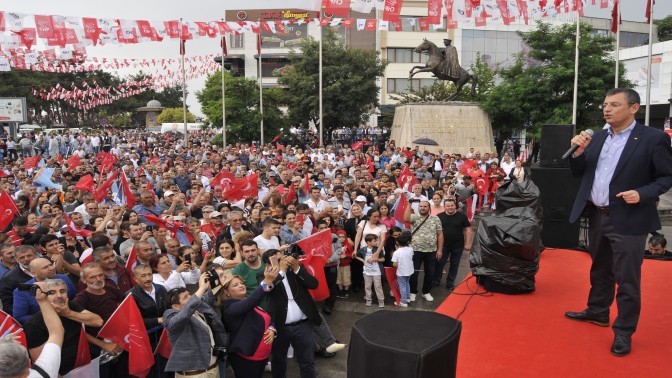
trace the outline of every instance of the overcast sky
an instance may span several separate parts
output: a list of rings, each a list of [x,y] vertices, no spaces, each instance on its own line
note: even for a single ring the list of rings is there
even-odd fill
[[[321,0],[136,0],[0,0],[0,9],[6,12],[21,12],[33,14],[56,15],[82,17],[111,18],[150,20],[170,20],[182,18],[191,21],[211,21],[223,18],[226,9],[254,8],[263,9],[280,6],[284,8],[307,7],[313,7]],[[153,42],[134,45],[92,47],[87,47],[88,56],[94,57],[143,58],[177,58],[179,49],[177,41],[167,40],[160,43]],[[220,52],[219,41],[215,39],[204,38],[188,42],[186,55],[202,55]],[[623,0],[623,21],[645,21],[644,14],[647,0]],[[200,106],[195,97],[195,91],[202,87],[204,79],[187,81],[187,86],[190,92],[187,102],[192,112],[201,115]],[[663,18],[672,14],[672,0],[658,0],[655,8],[654,19]],[[600,10],[598,6],[588,5],[586,9],[586,16],[610,17],[610,10]],[[586,0],[586,4],[591,4],[592,0]]]

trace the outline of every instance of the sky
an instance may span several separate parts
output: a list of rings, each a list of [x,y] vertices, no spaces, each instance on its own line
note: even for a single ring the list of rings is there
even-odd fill
[[[0,10],[7,12],[21,12],[34,14],[121,19],[137,19],[150,21],[183,19],[193,21],[210,21],[223,19],[226,9],[263,9],[276,7],[289,8],[314,7],[321,0],[142,0],[0,0]],[[159,43],[153,42],[134,45],[87,47],[88,57],[144,58],[148,59],[163,58],[179,58],[178,42],[174,40],[166,40]],[[218,39],[203,38],[191,41],[187,45],[186,55],[217,54],[220,50]],[[645,21],[645,12],[646,0],[623,0],[622,17],[624,21]],[[189,93],[187,101],[191,111],[197,115],[202,115],[194,92],[202,88],[205,78],[201,78],[186,82]],[[654,19],[663,18],[672,14],[672,0],[657,0],[654,12]],[[601,10],[596,6],[587,6],[586,16],[603,17],[610,17],[610,10]]]

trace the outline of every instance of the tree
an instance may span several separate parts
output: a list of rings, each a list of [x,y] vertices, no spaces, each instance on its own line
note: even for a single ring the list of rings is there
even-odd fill
[[[382,61],[375,50],[352,49],[342,44],[330,28],[324,28],[323,33],[323,115],[325,143],[329,143],[332,130],[345,126],[356,126],[366,121],[373,109],[379,106],[378,95],[380,89],[375,80],[383,75],[387,62]],[[311,37],[302,42],[300,52],[290,51],[290,65],[285,67],[279,74],[279,84],[287,86],[285,101],[289,110],[288,115],[292,125],[306,128],[311,120],[319,130],[319,42]]]
[[[260,140],[260,126],[261,114],[259,105],[259,89],[256,81],[243,77],[233,77],[227,71],[225,75],[226,93],[226,122],[227,142],[242,142],[249,143],[256,140]],[[196,93],[201,109],[213,127],[218,128],[222,125],[221,71],[210,74],[207,79],[204,88]],[[285,116],[279,108],[282,104],[282,90],[278,88],[263,89],[264,121],[264,130],[265,142],[269,141],[276,135],[288,124]]]
[[[570,24],[555,28],[546,23],[540,22],[536,30],[528,33],[519,33],[527,48],[518,55],[515,65],[501,71],[501,83],[493,89],[482,105],[490,116],[495,129],[506,130],[519,129],[525,127],[534,133],[544,123],[570,124],[572,119],[575,45],[575,26]],[[581,129],[600,126],[600,120],[590,114],[596,112],[607,90],[613,87],[615,71],[614,62],[611,52],[613,48],[613,38],[590,34],[592,27],[587,24],[581,24],[580,28],[581,38],[579,48],[580,53],[577,122]],[[620,74],[620,82],[622,86],[630,86],[624,76],[624,70],[621,65]]]
[[[654,20],[654,24],[658,27],[658,40],[661,42],[665,41],[672,40],[672,15],[671,15],[659,20]]]
[[[391,95],[390,98],[397,101],[399,105],[418,102],[443,102],[448,100],[452,96],[456,89],[455,84],[448,81],[435,80],[431,86],[425,86],[418,88],[410,88],[408,92],[401,93],[397,96]],[[474,63],[470,67],[469,71],[478,78],[478,83],[476,86],[476,96],[472,96],[470,88],[464,88],[457,100],[461,101],[484,102],[495,84],[495,78],[499,71],[499,66],[491,67],[486,61],[482,60],[480,52],[479,52]]]
[[[157,123],[167,123],[184,122],[184,115],[183,108],[166,108],[161,112],[157,118]],[[195,122],[195,116],[191,113],[187,111],[187,122],[191,123]]]

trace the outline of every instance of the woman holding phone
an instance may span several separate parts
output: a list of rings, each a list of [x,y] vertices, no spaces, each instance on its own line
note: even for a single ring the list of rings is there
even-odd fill
[[[271,291],[279,270],[279,264],[268,265],[264,270],[264,280],[248,297],[244,279],[237,275],[226,281],[222,286],[226,298],[222,303],[222,321],[230,333],[230,343],[228,351],[229,360],[234,371],[236,377],[248,377],[255,378],[262,377],[266,363],[271,353],[272,343],[278,333],[273,326],[270,315],[263,310],[259,306],[265,296],[266,291]]]

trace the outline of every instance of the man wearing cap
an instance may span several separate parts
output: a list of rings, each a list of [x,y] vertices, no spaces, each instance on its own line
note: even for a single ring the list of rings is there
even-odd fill
[[[178,201],[177,194],[173,191],[169,190],[164,192],[163,199],[162,198],[158,205],[167,210],[170,214],[174,214],[178,211],[185,211],[190,216],[190,212],[187,207],[182,205],[178,205]]]

